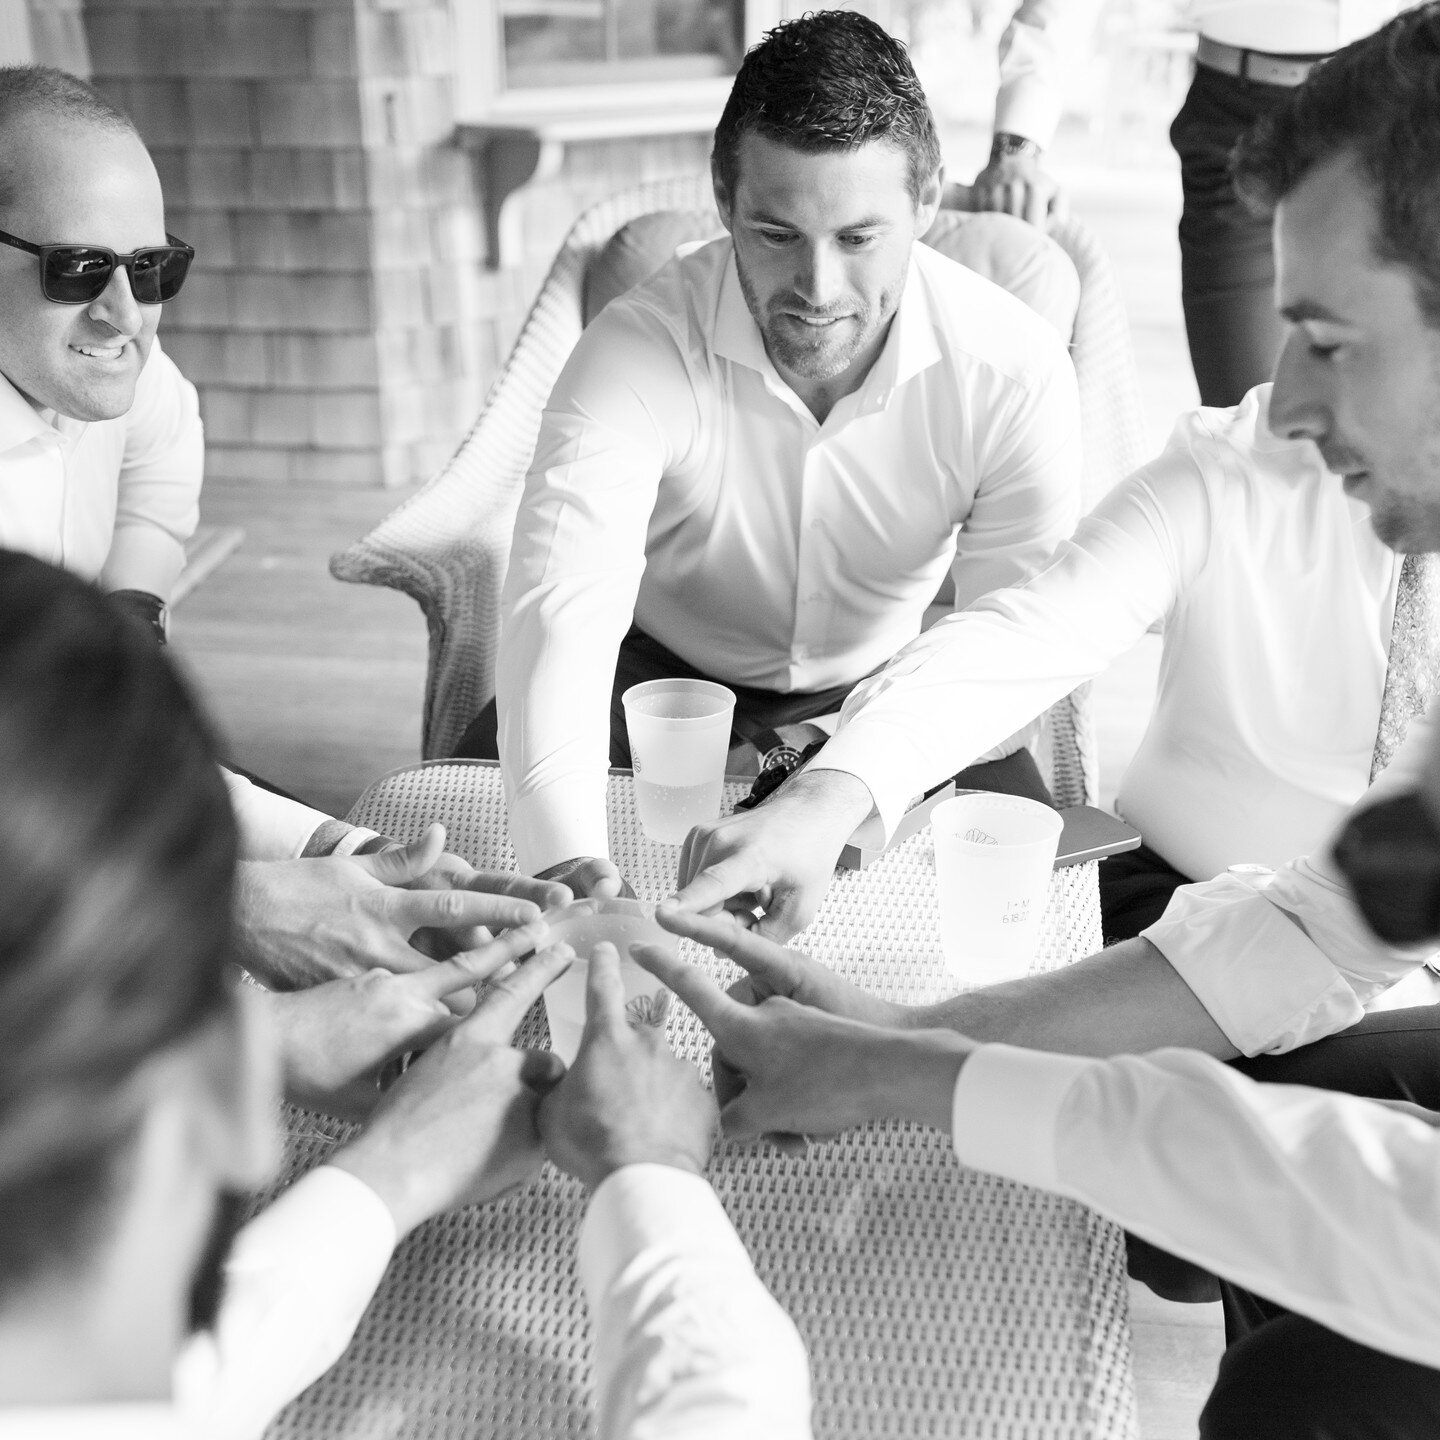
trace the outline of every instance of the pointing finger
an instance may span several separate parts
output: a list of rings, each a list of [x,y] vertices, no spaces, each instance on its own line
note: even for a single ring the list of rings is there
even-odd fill
[[[661,947],[651,944],[635,944],[630,947],[631,956],[645,969],[658,978],[693,1011],[719,1041],[723,1030],[728,1032],[732,1020],[749,1012],[747,1007],[739,1006],[697,967],[680,960]]]
[[[800,987],[798,956],[775,942],[755,933],[733,914],[723,912],[713,915],[703,915],[681,909],[666,902],[656,909],[656,918],[664,929],[706,945],[733,959],[749,973],[759,979],[775,994],[792,996]]]
[[[585,1038],[604,1033],[612,1033],[625,1027],[625,997],[618,950],[611,942],[600,942],[594,946],[589,960],[586,984],[586,1014],[584,1032]]]
[[[508,1042],[518,1024],[546,987],[566,970],[574,959],[574,953],[568,946],[558,945],[541,951],[502,979],[495,982],[464,1025],[476,1027],[488,1038],[497,1042]]]

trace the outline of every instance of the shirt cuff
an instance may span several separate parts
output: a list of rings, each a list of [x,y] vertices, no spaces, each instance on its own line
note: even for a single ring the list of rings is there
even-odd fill
[[[194,1433],[220,1440],[255,1440],[279,1410],[333,1365],[348,1344],[390,1261],[397,1239],[393,1217],[382,1199],[356,1176],[324,1164],[295,1183],[239,1233],[225,1268],[224,1293],[214,1332],[194,1337],[176,1362],[175,1393],[178,1406],[194,1421]]]
[[[923,784],[917,786],[906,765],[887,760],[883,745],[868,739],[857,721],[857,733],[852,733],[852,727],[844,726],[824,747],[806,768],[811,771],[833,770],[851,774],[868,788],[887,843],[905,814],[911,800],[925,788]]]
[[[278,860],[299,858],[316,831],[333,819],[322,812],[254,785],[243,777],[222,769],[240,831],[240,857],[246,860]]]
[[[601,770],[597,777],[580,776],[518,796],[508,795],[509,826],[520,872],[534,876],[560,863],[578,857],[609,858],[609,842],[607,816],[607,773]]]
[[[342,820],[326,819],[312,834],[302,850],[302,858],[354,855],[370,842],[382,838],[379,833],[362,827],[352,826]]]
[[[990,1043],[975,1050],[962,1067],[955,1088],[952,1112],[952,1140],[957,1159],[966,1166],[1047,1190],[1059,1190],[1055,1137],[1059,1111],[1070,1088],[1083,1072],[1100,1063],[1092,1058],[1055,1054]]]
[[[184,545],[173,535],[157,526],[132,522],[117,522],[102,573],[102,586],[106,591],[130,589],[143,590],[168,602],[185,562]],[[195,528],[193,518],[188,529]]]
[[[1243,878],[1229,873],[1207,882],[1178,888],[1160,921],[1140,933],[1171,963],[1233,1045],[1246,1056],[1287,1051],[1352,1025],[1363,1017],[1363,1008],[1353,989],[1297,921],[1269,901],[1264,893],[1275,877],[1268,875]]]
[[[599,1314],[602,1300],[618,1281],[623,1272],[645,1248],[672,1241],[678,1248],[701,1247],[712,1260],[718,1252],[730,1251],[731,1262],[752,1270],[750,1258],[707,1179],[671,1166],[645,1163],[624,1166],[607,1177],[592,1195],[581,1229],[578,1244],[578,1268],[592,1314]]]
[[[298,1180],[241,1232],[226,1271],[243,1272],[255,1254],[262,1252],[266,1266],[272,1266],[289,1249],[313,1258],[327,1250],[340,1258],[347,1273],[370,1272],[377,1284],[398,1241],[394,1218],[386,1202],[368,1185],[347,1170],[322,1164]],[[363,1284],[368,1297],[375,1284]]]

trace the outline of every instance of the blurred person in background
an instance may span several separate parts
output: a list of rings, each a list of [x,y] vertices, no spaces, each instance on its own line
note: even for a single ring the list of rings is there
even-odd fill
[[[1244,0],[1190,0],[1179,8],[1199,34],[1194,77],[1169,135],[1181,163],[1183,209],[1179,227],[1183,308],[1192,363],[1203,406],[1231,406],[1271,375],[1283,336],[1273,303],[1275,273],[1268,219],[1254,215],[1239,198],[1230,175],[1230,156],[1239,138],[1258,118],[1275,110],[1327,55],[1372,32],[1406,6],[1393,0]],[[1055,33],[1074,0],[1023,0],[1000,44],[1000,77],[990,158],[977,176],[968,201],[972,208],[1003,211],[1042,225],[1061,200],[1060,185],[1041,163],[1061,120],[1065,58]]]
[[[593,1311],[606,1322],[598,1371],[602,1436],[756,1434],[806,1440],[809,1389],[800,1341],[755,1277],[716,1202],[700,1194],[715,1112],[696,1075],[671,1057],[661,1037],[626,1033],[613,953],[594,966],[587,1044],[571,1076],[552,1054],[511,1048],[512,1030],[570,955],[542,950],[492,986],[467,1020],[449,1026],[381,1099],[368,1125],[230,1239],[231,1193],[268,1184],[277,1162],[274,1059],[263,1014],[229,977],[236,832],[209,731],[186,688],[151,641],[92,587],[33,558],[0,551],[0,1431],[10,1440],[218,1440],[251,1436],[340,1355],[401,1238],[444,1209],[484,1202],[530,1179],[542,1161],[539,1103],[558,1159],[592,1188],[579,1262]],[[396,982],[471,983],[534,947],[534,935]]]

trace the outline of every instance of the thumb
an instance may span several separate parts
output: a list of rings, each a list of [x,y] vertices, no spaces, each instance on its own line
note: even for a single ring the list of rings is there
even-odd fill
[[[380,883],[390,886],[404,886],[420,878],[434,866],[444,849],[446,834],[444,826],[433,822],[417,840],[371,855],[354,857]]]

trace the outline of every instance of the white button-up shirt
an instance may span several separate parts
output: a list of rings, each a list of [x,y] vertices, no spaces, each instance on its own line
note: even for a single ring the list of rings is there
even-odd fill
[[[1103,1061],[993,1046],[976,1050],[960,1072],[953,1103],[953,1142],[961,1163],[1073,1197],[1146,1239],[1364,1345],[1431,1367],[1440,1365],[1440,1133],[1424,1122],[1364,1099],[1298,1086],[1256,1083],[1206,1055],[1176,1049]]]
[[[1275,54],[1326,54],[1373,32],[1408,5],[1390,0],[1230,0],[1194,0],[1185,8],[1189,24],[1200,33],[1223,44]],[[1060,119],[1066,69],[1064,30],[1067,19],[1090,23],[1094,8],[1064,0],[1024,0],[1001,39],[999,84],[994,131],[1022,135],[1045,147],[1051,143]]]
[[[126,414],[113,420],[84,422],[35,409],[4,377],[0,377],[0,546],[28,553],[99,583],[104,590],[137,589],[167,600],[185,562],[184,543],[195,531],[203,469],[203,435],[195,390],[155,343],[138,380],[134,404]]]
[[[1376,539],[1365,504],[1347,497],[1311,442],[1276,438],[1267,424],[1270,385],[1266,383],[1231,410],[1202,409],[1181,417],[1163,454],[1109,492],[1038,575],[1018,587],[992,593],[934,626],[849,697],[838,733],[814,764],[856,773],[870,788],[888,833],[911,797],[967,765],[1084,680],[1101,673],[1159,621],[1164,625],[1164,649],[1154,714],[1119,788],[1118,809],[1166,860],[1193,879],[1209,879],[1237,862],[1276,866],[1318,848],[1368,787],[1402,559]]]
[[[595,1334],[598,1440],[694,1440],[762,1436],[769,1440],[810,1440],[810,1391],[806,1351],[793,1325],[762,1285],[710,1185],[699,1177],[660,1165],[633,1165],[618,1170],[599,1186],[590,1201],[578,1240],[578,1266]],[[299,1181],[239,1234],[227,1265],[225,1294],[215,1332],[194,1340],[176,1365],[175,1404],[0,1409],[0,1436],[14,1440],[255,1440],[276,1413],[334,1363],[346,1348],[389,1262],[396,1240],[390,1211],[368,1186],[343,1170],[323,1165]]]
[[[1356,1022],[1365,1004],[1408,972],[1431,948],[1387,948],[1365,927],[1329,857],[1328,842],[1357,801],[1413,784],[1426,756],[1427,721],[1417,720],[1388,771],[1367,791],[1402,560],[1376,539],[1364,504],[1347,498],[1310,441],[1288,442],[1269,433],[1267,384],[1232,410],[1201,410],[1181,419],[1164,454],[1109,493],[1037,577],[941,621],[850,697],[837,735],[812,764],[856,774],[870,787],[888,833],[910,797],[964,766],[1027,715],[1104,669],[1159,619],[1164,622],[1164,650],[1155,713],[1120,788],[1119,809],[1178,870],[1209,882],[1179,890],[1162,920],[1144,933],[1172,962],[1237,1048],[1248,1054],[1286,1050]],[[1274,875],[1229,876],[1226,867],[1245,862],[1279,867]]]
[[[1081,464],[1077,391],[1068,355],[1052,328],[1012,295],[917,243],[896,318],[869,376],[820,423],[775,371],[744,301],[727,237],[678,258],[603,312],[584,334],[551,395],[519,513],[504,593],[497,673],[501,752],[518,863],[532,873],[575,855],[608,854],[604,801],[610,695],[618,646],[631,622],[716,679],[785,693],[852,683],[887,659],[919,631],[924,610],[952,565],[959,605],[1036,570],[1078,518]]]

